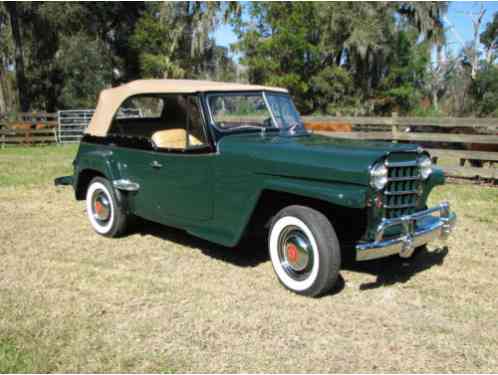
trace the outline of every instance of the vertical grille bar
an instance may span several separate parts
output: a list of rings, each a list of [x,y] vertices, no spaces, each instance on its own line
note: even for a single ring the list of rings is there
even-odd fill
[[[418,204],[419,192],[419,187],[421,179],[420,174],[420,170],[417,164],[416,160],[403,162],[389,162],[389,159],[387,163],[388,173],[388,182],[384,192],[385,196],[384,199],[385,217],[390,219],[414,213]]]

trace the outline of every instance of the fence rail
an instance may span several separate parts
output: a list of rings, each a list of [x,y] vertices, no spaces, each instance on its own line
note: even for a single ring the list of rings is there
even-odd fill
[[[23,145],[44,144],[48,144],[57,142],[56,131],[54,127],[53,128],[37,129],[14,129],[0,128],[0,145],[3,149],[7,145]]]

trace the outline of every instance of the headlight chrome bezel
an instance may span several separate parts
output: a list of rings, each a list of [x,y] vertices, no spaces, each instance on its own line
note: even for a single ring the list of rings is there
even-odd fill
[[[431,158],[428,155],[424,154],[425,155],[421,155],[418,159],[418,163],[420,171],[420,175],[423,180],[425,180],[429,178],[433,171],[433,166]]]
[[[384,160],[383,162],[378,162],[373,165],[370,169],[370,185],[378,191],[384,189],[388,182],[388,170]]]

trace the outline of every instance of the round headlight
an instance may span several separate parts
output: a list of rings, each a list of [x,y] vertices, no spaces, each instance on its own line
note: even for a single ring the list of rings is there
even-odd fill
[[[424,155],[420,157],[418,162],[420,169],[421,176],[423,179],[427,179],[430,175],[432,172],[432,162],[430,158],[426,155]]]
[[[383,162],[382,163],[378,163],[373,166],[370,172],[370,182],[371,186],[379,190],[383,189],[386,185],[388,181],[388,171],[386,167]]]

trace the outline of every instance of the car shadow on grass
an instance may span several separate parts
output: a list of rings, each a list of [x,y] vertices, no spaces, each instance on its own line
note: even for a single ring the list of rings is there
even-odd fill
[[[269,256],[266,245],[265,240],[257,238],[244,238],[235,248],[230,248],[207,241],[194,236],[182,230],[143,220],[141,220],[134,225],[134,229],[129,234],[151,235],[166,241],[170,241],[178,245],[200,250],[203,254],[216,259],[233,264],[240,267],[255,267],[262,263],[269,261]]]
[[[200,250],[204,255],[241,267],[255,267],[262,263],[269,261],[266,240],[262,238],[245,238],[234,248],[225,247],[191,235],[184,231],[145,220],[141,220],[134,225],[134,229],[128,234],[150,235],[188,248]],[[373,282],[360,284],[360,290],[368,290],[400,283],[405,283],[415,275],[436,266],[442,265],[448,253],[448,247],[443,247],[430,251],[423,247],[416,251],[410,259],[403,259],[397,256],[363,262],[355,262],[353,249],[343,249],[343,263],[341,268],[349,271],[370,274],[378,278]],[[346,282],[340,274],[336,284],[324,297],[338,294],[344,289]]]
[[[364,283],[360,285],[360,290],[364,291],[381,287],[393,285],[399,283],[405,283],[418,273],[428,270],[433,267],[443,265],[444,260],[448,253],[448,248],[445,246],[430,251],[425,247],[418,249],[411,258],[405,259],[395,256],[363,262],[357,262],[352,259],[344,259],[343,268],[353,272],[367,273],[376,276],[377,279],[373,282]]]

